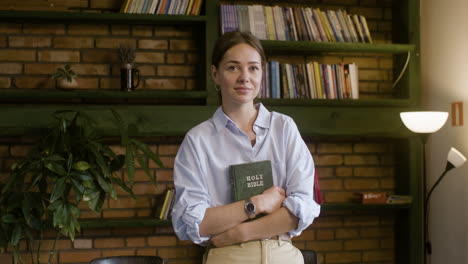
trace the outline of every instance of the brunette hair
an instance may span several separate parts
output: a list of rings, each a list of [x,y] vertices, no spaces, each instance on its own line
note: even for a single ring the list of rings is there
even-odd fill
[[[258,51],[261,57],[261,63],[263,67],[266,62],[266,57],[262,46],[258,38],[254,36],[249,32],[231,31],[233,32],[228,32],[224,33],[221,37],[219,37],[215,44],[212,54],[212,60],[211,64],[218,68],[221,61],[226,51],[236,45],[244,43],[249,45]]]

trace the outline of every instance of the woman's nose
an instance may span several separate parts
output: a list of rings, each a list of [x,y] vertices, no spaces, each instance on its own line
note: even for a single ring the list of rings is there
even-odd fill
[[[249,80],[249,74],[248,70],[242,70],[240,73],[238,80],[240,82],[248,82]]]

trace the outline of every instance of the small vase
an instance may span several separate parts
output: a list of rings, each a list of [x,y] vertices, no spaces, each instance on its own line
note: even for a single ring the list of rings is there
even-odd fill
[[[130,63],[123,63],[121,66],[120,72],[121,84],[121,90],[124,91],[134,91],[138,86],[140,81],[139,70],[134,68],[134,65]]]
[[[78,86],[78,81],[77,83],[76,79],[72,78],[71,81],[69,81],[65,78],[60,78],[57,83],[58,87],[64,89],[70,89],[77,88]]]

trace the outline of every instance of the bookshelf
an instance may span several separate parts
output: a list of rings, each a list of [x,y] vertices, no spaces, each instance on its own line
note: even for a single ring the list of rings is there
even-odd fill
[[[396,141],[398,156],[398,169],[395,189],[400,193],[413,196],[413,205],[365,205],[348,203],[324,204],[322,208],[325,212],[346,211],[389,211],[397,214],[399,232],[395,236],[396,263],[422,264],[422,213],[421,170],[421,143],[406,130],[399,119],[399,112],[418,109],[420,100],[419,27],[419,0],[392,0],[390,10],[392,32],[391,41],[383,43],[322,43],[306,41],[288,41],[262,40],[267,55],[282,56],[323,56],[336,53],[358,55],[386,54],[393,57],[393,79],[399,73],[408,53],[411,54],[409,66],[397,86],[397,92],[390,98],[366,98],[355,100],[303,99],[261,99],[268,108],[291,116],[296,122],[302,135],[306,137],[343,138],[384,138]],[[125,120],[136,123],[142,136],[183,136],[187,130],[210,117],[221,101],[211,81],[209,66],[211,51],[220,31],[219,3],[233,3],[234,1],[206,0],[200,16],[97,13],[30,11],[0,11],[0,21],[11,23],[85,23],[169,25],[182,27],[194,25],[202,30],[202,53],[200,58],[201,72],[198,83],[202,89],[194,91],[136,91],[131,93],[91,90],[75,91],[2,89],[0,93],[0,135],[4,137],[18,136],[38,130],[48,123],[51,113],[60,109],[75,109],[88,111],[100,117],[99,129],[109,136],[117,135],[112,123],[106,100],[118,100],[113,108],[124,113]],[[150,220],[111,219],[105,221],[83,220],[82,228],[91,228],[170,225],[170,221]],[[282,1],[251,1],[242,1],[242,3],[279,4],[286,2],[295,5],[312,6],[323,2],[302,0]],[[171,105],[128,104],[129,100],[140,100],[145,99],[170,99],[176,102]],[[197,102],[187,106],[176,101],[193,100]],[[11,102],[28,102],[17,106]],[[93,105],[86,105],[87,101],[94,101]],[[67,104],[70,99],[75,104]]]
[[[117,218],[115,219],[86,219],[80,220],[81,228],[89,229],[90,228],[113,228],[136,227],[150,227],[171,226],[173,221],[169,220],[162,220],[151,218],[134,218],[130,219],[122,218]],[[321,204],[321,211],[338,211],[342,210],[347,211],[359,211],[378,210],[376,211],[389,210],[396,211],[403,210],[407,210],[412,206],[409,204],[370,204],[366,205],[355,203],[332,203],[328,204]]]

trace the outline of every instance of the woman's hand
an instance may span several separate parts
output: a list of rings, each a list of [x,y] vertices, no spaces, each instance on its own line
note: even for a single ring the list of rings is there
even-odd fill
[[[251,198],[253,202],[257,207],[257,213],[261,213],[270,214],[282,207],[282,204],[286,197],[286,191],[282,188],[277,186],[273,186],[263,192],[262,194],[254,196]]]
[[[244,236],[242,232],[243,226],[244,225],[240,224],[220,234],[211,237],[210,241],[212,245],[219,248],[220,247],[224,247],[239,243],[246,242],[244,238],[243,239]]]

